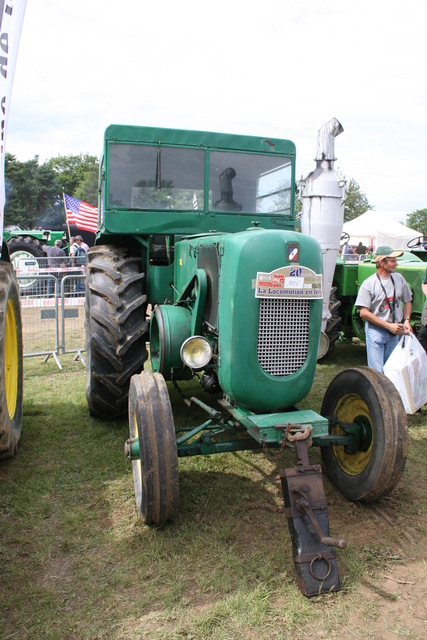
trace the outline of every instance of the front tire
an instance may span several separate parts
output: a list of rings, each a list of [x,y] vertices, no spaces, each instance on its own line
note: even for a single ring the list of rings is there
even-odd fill
[[[139,438],[140,460],[132,460],[135,495],[137,507],[145,523],[159,525],[176,518],[178,510],[179,478],[177,449],[173,416],[167,387],[162,375],[148,370],[132,377],[129,394],[129,430],[131,439]]]
[[[86,275],[85,338],[87,379],[86,386],[86,395],[91,415],[103,418],[116,418],[127,414],[128,394],[131,375],[141,371],[148,356],[146,346],[148,326],[146,315],[145,274],[140,272],[140,259],[131,255],[129,250],[112,246],[95,246],[87,252]]]
[[[23,350],[21,317],[19,299],[19,291],[12,265],[10,263],[0,262],[0,458],[11,457],[16,453],[22,430],[23,400]]]
[[[341,422],[358,423],[363,425],[364,434],[359,450],[354,453],[346,453],[344,446],[329,446],[321,448],[323,463],[329,477],[346,498],[366,502],[378,500],[392,491],[402,476],[408,452],[408,429],[407,418],[400,395],[392,383],[382,374],[367,367],[359,367],[342,371],[333,379],[326,392],[322,405],[321,414],[326,417],[336,416]],[[330,434],[343,434],[344,430],[331,422]]]

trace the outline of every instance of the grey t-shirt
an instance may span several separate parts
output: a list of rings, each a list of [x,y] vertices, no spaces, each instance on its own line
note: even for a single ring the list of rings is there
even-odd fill
[[[56,245],[42,245],[43,250],[44,250],[48,257],[48,266],[54,268],[63,266],[64,260],[59,260],[60,257],[66,258],[66,254],[62,248]]]
[[[377,272],[364,281],[360,287],[356,301],[354,306],[361,307],[365,307],[377,317],[387,322],[402,322],[403,318],[403,311],[402,304],[412,300],[412,294],[405,280],[401,274],[395,272],[390,278],[379,278]],[[395,301],[395,312],[393,321],[393,301]],[[384,294],[385,289],[386,297]]]

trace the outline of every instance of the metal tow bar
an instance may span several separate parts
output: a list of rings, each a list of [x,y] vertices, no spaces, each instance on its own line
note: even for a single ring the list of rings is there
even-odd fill
[[[287,440],[294,443],[298,459],[298,466],[281,470],[280,475],[286,514],[293,547],[293,556],[297,577],[298,588],[307,597],[341,589],[334,547],[346,548],[346,541],[329,537],[329,523],[320,465],[311,465],[308,456],[308,446],[311,429],[301,430],[300,425],[282,425],[276,426],[287,430]],[[296,434],[291,433],[295,427]]]

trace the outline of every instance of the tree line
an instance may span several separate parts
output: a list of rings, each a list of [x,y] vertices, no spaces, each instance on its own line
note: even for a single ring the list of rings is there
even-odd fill
[[[99,165],[97,157],[87,154],[57,156],[40,165],[38,155],[32,160],[22,162],[17,160],[13,154],[5,153],[5,180],[6,200],[4,225],[18,225],[31,228],[37,225],[47,229],[61,226],[65,221],[62,192],[96,206],[98,202],[97,196]],[[346,187],[346,199],[344,209],[344,222],[354,219],[373,207],[355,179],[351,178]],[[407,215],[407,225],[427,237],[427,209],[421,209]],[[301,206],[296,197],[296,214],[300,214]]]
[[[65,223],[65,215],[62,192],[96,206],[98,202],[97,192],[98,184],[99,163],[97,157],[87,154],[59,156],[52,158],[40,165],[38,155],[31,160],[23,162],[17,160],[13,154],[5,153],[5,187],[6,201],[4,213],[4,225],[19,225],[30,228],[41,226],[46,229],[58,227]]]

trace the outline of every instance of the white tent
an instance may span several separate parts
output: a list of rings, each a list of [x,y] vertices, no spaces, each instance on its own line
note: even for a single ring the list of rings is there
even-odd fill
[[[390,246],[394,249],[407,249],[407,244],[409,240],[421,236],[421,233],[406,226],[396,220],[387,214],[368,210],[368,211],[343,225],[343,231],[350,235],[350,244],[355,245],[360,241],[367,246],[372,246],[375,248],[385,245]]]

